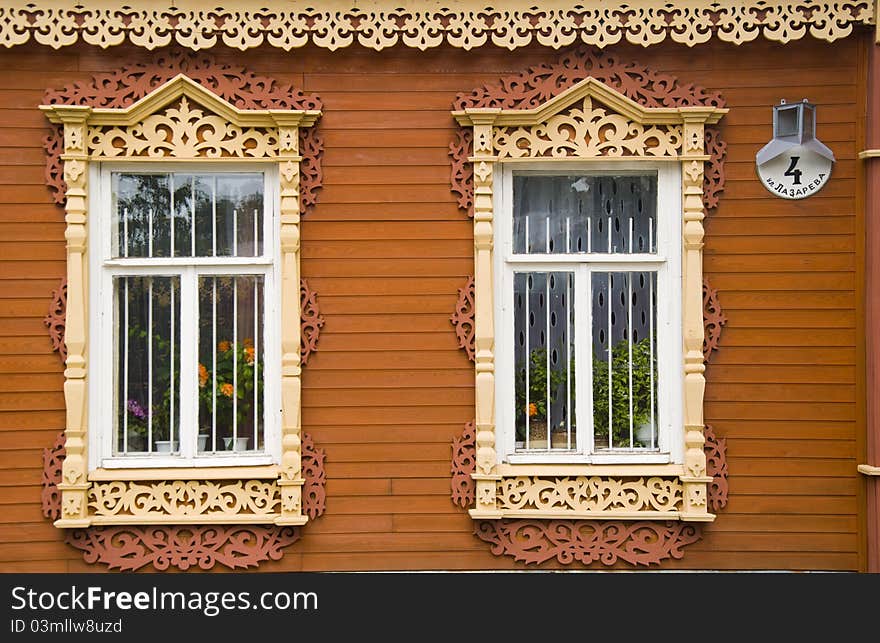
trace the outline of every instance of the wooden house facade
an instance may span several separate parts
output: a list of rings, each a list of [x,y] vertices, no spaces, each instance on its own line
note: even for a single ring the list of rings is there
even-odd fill
[[[607,569],[880,571],[880,343],[880,227],[877,223],[880,143],[880,69],[875,1],[616,3],[443,3],[288,3],[276,10],[245,0],[218,9],[203,1],[116,4],[0,3],[0,534],[0,570],[13,572]],[[774,106],[813,105],[815,137],[833,153],[833,168],[814,194],[780,195],[761,182],[755,156],[774,136]]]

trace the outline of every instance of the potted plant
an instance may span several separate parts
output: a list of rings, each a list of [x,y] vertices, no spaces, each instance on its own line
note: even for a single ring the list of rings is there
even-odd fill
[[[609,383],[607,359],[593,358],[593,398],[594,432],[596,444],[608,444],[609,384],[611,388],[611,418],[612,444],[614,448],[630,448],[630,343],[625,339],[612,346],[612,377]],[[633,447],[650,447],[653,428],[651,421],[652,384],[657,380],[651,376],[654,368],[649,340],[645,338],[632,344],[632,409]]]
[[[199,451],[212,450],[210,442],[212,427],[211,414],[216,411],[215,424],[219,432],[228,432],[226,436],[217,435],[226,451],[248,451],[251,436],[257,436],[254,423],[253,400],[261,394],[263,369],[257,365],[255,347],[252,338],[246,338],[240,342],[222,340],[217,344],[215,372],[200,362],[198,367],[200,415]],[[232,438],[233,410],[237,429],[236,438]],[[255,370],[257,374],[256,384],[254,380]]]
[[[528,400],[525,394],[525,372],[518,372],[516,376],[516,407],[515,411],[516,443],[517,448],[525,448],[526,431],[529,432],[529,448],[546,448],[549,438],[553,447],[563,447],[567,445],[567,436],[564,423],[556,430],[549,426],[548,400],[552,408],[565,384],[567,373],[564,367],[564,360],[560,368],[550,368],[549,375],[550,392],[549,399],[547,394],[548,374],[548,354],[545,348],[531,350],[529,361]],[[574,371],[572,367],[571,372],[571,393],[574,400]],[[550,435],[548,439],[548,427]]]

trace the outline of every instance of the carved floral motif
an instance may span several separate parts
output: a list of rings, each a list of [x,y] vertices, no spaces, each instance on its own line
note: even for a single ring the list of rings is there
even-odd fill
[[[183,74],[239,109],[322,110],[322,101],[316,95],[307,95],[288,84],[282,84],[271,78],[259,76],[240,67],[216,63],[212,56],[196,53],[166,52],[157,54],[152,63],[127,65],[113,72],[97,74],[88,83],[77,82],[62,89],[46,91],[43,104],[71,105],[107,108],[122,108],[127,107],[178,75]],[[321,163],[323,145],[314,128],[299,128],[300,150],[303,160],[300,164],[301,179],[300,200],[302,214],[307,214],[315,204],[322,180]],[[60,158],[63,149],[61,125],[53,125],[49,136],[44,139],[46,154],[46,180],[57,204],[64,204],[66,191]],[[0,18],[0,42],[4,22]]]
[[[65,433],[61,431],[56,438],[51,448],[43,448],[42,457],[43,465],[41,475],[41,507],[43,516],[53,521],[61,517],[61,493],[57,486],[62,480],[62,467],[66,452],[64,447],[66,439]]]
[[[674,512],[681,508],[683,488],[678,478],[645,477],[631,478],[614,478],[601,476],[549,478],[519,476],[502,479],[498,485],[498,508],[503,511],[533,511],[586,512],[617,511],[623,512],[652,511]]]
[[[302,440],[302,475],[305,480],[302,491],[303,511],[313,520],[324,513],[326,506],[326,495],[325,491],[326,475],[324,467],[326,453],[323,448],[317,448],[310,434],[304,434]]]
[[[88,149],[90,155],[110,158],[119,157],[231,158],[275,158],[279,141],[274,132],[264,132],[256,128],[241,128],[230,123],[224,118],[207,112],[198,105],[191,106],[185,95],[177,104],[167,107],[164,112],[151,115],[138,124],[125,127],[90,127],[88,135]]]
[[[592,157],[604,156],[619,157],[635,156],[660,157],[676,156],[682,143],[682,128],[678,126],[646,126],[632,122],[624,116],[610,112],[599,105],[594,106],[591,97],[587,96],[580,107],[574,107],[551,117],[544,123],[529,127],[495,127],[493,144],[499,158]]]
[[[563,566],[577,562],[587,565],[597,562],[607,566],[622,562],[635,566],[658,565],[667,559],[682,559],[684,547],[697,541],[702,536],[700,527],[692,523],[673,521],[636,521],[552,520],[504,520],[479,521],[475,526],[475,534],[490,545],[495,556],[506,555],[526,564],[541,564],[554,559]]]

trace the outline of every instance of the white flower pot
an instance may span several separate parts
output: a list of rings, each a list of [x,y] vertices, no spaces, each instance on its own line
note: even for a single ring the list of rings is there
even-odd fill
[[[208,451],[208,443],[210,436],[209,434],[198,434],[198,452]]]
[[[154,442],[154,448],[155,452],[164,453],[173,452],[178,450],[179,441],[177,440],[172,441],[168,440],[158,440]]]
[[[240,437],[234,438],[235,442],[233,446],[233,437],[224,437],[224,445],[226,450],[241,451],[248,451],[248,445],[249,437]]]

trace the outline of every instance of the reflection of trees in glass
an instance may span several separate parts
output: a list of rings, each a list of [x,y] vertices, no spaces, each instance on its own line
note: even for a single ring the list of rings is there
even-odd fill
[[[254,256],[262,251],[263,184],[262,175],[257,173],[242,174],[224,173],[199,175],[179,174],[131,174],[113,173],[118,248],[114,255],[122,257],[180,257],[193,255],[192,229],[195,225],[195,256]]]

